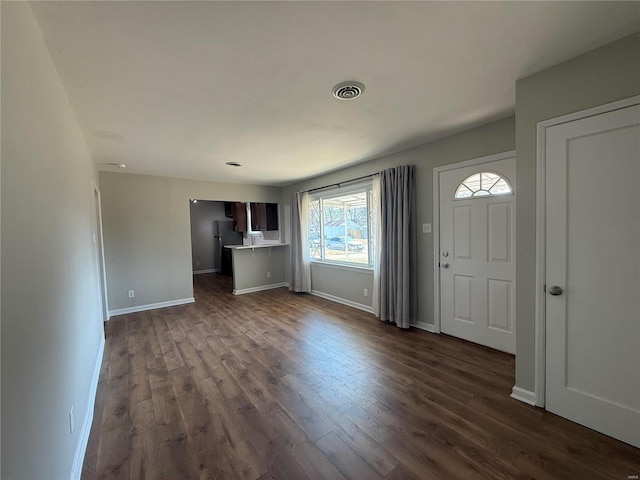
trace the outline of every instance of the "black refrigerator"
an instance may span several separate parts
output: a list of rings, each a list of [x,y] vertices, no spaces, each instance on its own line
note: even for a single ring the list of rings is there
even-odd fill
[[[231,250],[223,247],[230,245],[242,245],[243,241],[242,233],[233,231],[233,221],[213,221],[214,243],[214,263],[221,274],[228,275],[232,275],[232,261]]]

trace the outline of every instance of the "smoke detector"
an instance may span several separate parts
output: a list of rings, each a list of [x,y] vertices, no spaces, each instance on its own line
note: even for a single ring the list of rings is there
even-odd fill
[[[334,97],[341,100],[349,100],[354,99],[360,96],[364,91],[365,87],[362,83],[354,81],[348,81],[337,84],[332,91]]]

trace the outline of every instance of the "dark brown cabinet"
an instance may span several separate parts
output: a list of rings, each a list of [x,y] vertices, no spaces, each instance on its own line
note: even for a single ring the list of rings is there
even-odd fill
[[[267,231],[278,230],[278,204],[272,203],[262,203],[250,202],[251,220],[251,231]]]
[[[225,217],[232,218],[234,217],[234,212],[235,202],[224,202]]]
[[[241,202],[234,202],[232,209],[233,225],[234,231],[239,232],[247,232],[247,215],[246,204]]]

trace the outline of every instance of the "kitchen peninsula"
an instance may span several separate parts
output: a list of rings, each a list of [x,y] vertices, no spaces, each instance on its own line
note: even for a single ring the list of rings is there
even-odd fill
[[[233,291],[235,295],[288,286],[286,279],[286,266],[288,262],[289,243],[261,243],[252,245],[231,245],[224,247],[231,250],[232,256],[233,282]]]

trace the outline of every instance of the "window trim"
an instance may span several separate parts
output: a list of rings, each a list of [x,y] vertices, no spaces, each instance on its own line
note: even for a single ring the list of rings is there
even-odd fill
[[[314,258],[310,258],[310,263],[313,265],[318,265],[322,267],[332,268],[337,269],[354,272],[365,273],[373,273],[373,266],[352,262],[351,263],[328,260],[320,261]]]

